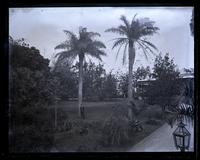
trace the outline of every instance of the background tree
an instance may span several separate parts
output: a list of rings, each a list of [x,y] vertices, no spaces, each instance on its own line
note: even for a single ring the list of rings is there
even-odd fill
[[[135,59],[136,49],[136,45],[138,45],[142,50],[146,58],[147,58],[149,53],[154,53],[152,49],[158,49],[153,44],[148,41],[147,40],[147,36],[151,36],[156,33],[159,29],[159,28],[154,26],[155,22],[154,21],[150,21],[149,18],[135,19],[135,18],[137,14],[136,13],[131,22],[131,23],[127,20],[125,16],[121,16],[120,20],[124,23],[116,28],[111,28],[106,30],[106,32],[111,32],[116,33],[122,36],[122,37],[114,39],[115,41],[113,46],[112,49],[119,46],[119,49],[117,53],[117,57],[120,50],[123,45],[125,46],[124,48],[123,63],[125,62],[126,56],[126,50],[128,45],[128,53],[129,65],[128,84],[128,97],[129,101],[132,101],[133,92],[132,87],[132,82],[133,66]]]
[[[56,96],[62,99],[63,100],[68,100],[69,98],[73,98],[77,97],[78,87],[78,70],[71,64],[70,59],[64,59],[62,63],[61,60],[58,64],[58,62],[56,62],[51,70],[51,72],[54,77],[57,81],[56,86],[57,89]]]
[[[56,46],[55,49],[65,49],[65,50],[60,52],[55,55],[58,56],[58,61],[62,60],[63,59],[71,57],[72,61],[73,60],[78,56],[79,60],[79,81],[78,94],[78,98],[79,116],[81,117],[85,116],[84,115],[82,103],[82,99],[83,95],[82,96],[83,80],[83,62],[86,55],[88,55],[96,58],[100,60],[101,62],[101,56],[106,55],[106,54],[102,49],[106,48],[104,44],[101,42],[94,39],[94,37],[99,36],[101,35],[98,33],[92,32],[88,32],[86,28],[79,27],[79,36],[77,36],[73,33],[67,30],[64,30],[64,32],[68,37],[68,39],[64,42],[59,45]]]
[[[133,72],[133,77],[132,81],[133,79],[134,88],[138,87],[137,86],[138,80],[142,80],[147,78],[151,76],[151,73],[150,68],[148,65],[146,68],[142,66],[143,67],[139,67],[136,69],[137,70]],[[123,95],[123,97],[127,97],[128,93],[128,74],[121,74],[119,77],[119,89],[120,91]]]
[[[104,96],[104,97],[109,99],[112,98],[116,98],[118,97],[117,82],[118,81],[116,75],[112,74],[112,72],[108,72],[110,73],[106,74],[105,81],[103,87],[103,92],[102,96]]]
[[[103,100],[106,98],[112,98],[117,97],[117,87],[116,89],[117,83],[117,79],[114,74],[111,73],[111,72],[107,74],[105,69],[103,65],[99,63],[98,65],[89,61],[88,63],[86,62],[84,63],[83,68],[84,72],[83,79],[83,95],[84,99],[89,100],[97,101],[98,100]],[[78,70],[78,62],[75,66],[76,70]]]
[[[170,59],[168,52],[163,58],[161,55],[160,53],[160,55],[156,57],[154,64],[152,76],[157,80],[151,82],[148,88],[147,87],[148,99],[149,103],[156,103],[161,105],[162,106],[170,105],[170,104],[175,102],[173,100],[176,96],[181,94],[181,87],[179,79],[179,75],[180,73],[176,65],[175,64],[173,59]]]
[[[151,76],[150,68],[148,65],[146,68],[142,66],[143,67],[138,67],[136,71],[133,73],[133,77],[136,82],[138,81],[136,80],[140,80],[145,79]]]

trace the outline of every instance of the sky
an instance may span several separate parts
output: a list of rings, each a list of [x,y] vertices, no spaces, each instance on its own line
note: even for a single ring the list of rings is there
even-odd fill
[[[15,39],[24,38],[27,43],[39,49],[43,57],[53,60],[54,55],[60,50],[54,50],[55,46],[66,40],[66,36],[63,31],[64,29],[69,30],[77,34],[80,26],[87,27],[87,31],[99,32],[102,36],[97,39],[103,42],[106,46],[105,52],[106,52],[108,56],[102,57],[102,62],[107,72],[128,72],[128,58],[126,64],[122,65],[123,48],[116,61],[116,55],[118,48],[112,50],[113,41],[110,40],[120,36],[113,33],[104,32],[106,29],[119,26],[123,22],[119,19],[121,15],[125,15],[130,22],[137,12],[136,18],[142,18],[147,17],[156,22],[155,25],[160,28],[159,33],[146,38],[158,48],[157,54],[165,55],[165,53],[169,53],[171,59],[173,58],[179,69],[186,68],[194,68],[194,40],[191,34],[189,25],[192,14],[192,7],[66,7],[40,8],[36,8],[9,8],[9,35]],[[136,52],[136,58],[133,70],[137,70],[137,67],[144,66],[145,68],[148,64],[152,68],[155,57],[152,55],[147,61],[142,51],[137,49]],[[91,60],[97,64],[100,62],[93,58],[88,58],[85,60]]]

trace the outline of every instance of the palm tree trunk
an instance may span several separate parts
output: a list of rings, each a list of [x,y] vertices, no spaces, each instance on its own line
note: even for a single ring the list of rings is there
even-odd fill
[[[81,118],[84,118],[84,109],[82,105],[82,101],[83,93],[82,95],[83,81],[83,55],[79,55],[79,81],[78,96],[78,101],[79,115]]]
[[[133,92],[133,86],[132,88],[133,84],[132,85],[133,81],[133,66],[135,58],[135,54],[134,43],[131,41],[129,41],[129,67],[128,82],[128,104],[129,102],[128,107],[128,112],[129,118],[132,122],[133,118],[133,114],[131,100],[132,102]]]
[[[132,80],[133,74],[133,65],[135,58],[135,51],[133,42],[130,41],[129,44],[129,67],[128,82],[128,100],[131,101],[132,101],[133,91],[133,86],[132,88],[133,84],[132,85],[133,78]]]

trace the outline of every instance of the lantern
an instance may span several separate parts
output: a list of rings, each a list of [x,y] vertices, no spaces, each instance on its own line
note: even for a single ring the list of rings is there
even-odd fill
[[[191,135],[189,131],[185,128],[185,124],[181,121],[178,125],[178,126],[173,133],[173,136],[176,149],[180,149],[182,153],[183,152],[185,151],[186,148],[188,150],[189,149],[190,141],[190,137]]]

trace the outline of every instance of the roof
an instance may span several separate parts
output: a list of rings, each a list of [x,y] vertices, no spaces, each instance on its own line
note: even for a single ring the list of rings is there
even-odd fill
[[[148,78],[150,79],[140,79],[136,81],[138,82],[142,82],[155,81],[157,79],[153,78]],[[179,79],[180,78],[181,79],[194,78],[194,75],[180,75]]]
[[[194,76],[192,75],[188,75],[180,77],[181,78],[194,78]]]
[[[143,79],[142,80],[140,79],[136,81],[140,82],[151,81],[155,81],[157,79],[153,78],[148,78],[150,79]]]

